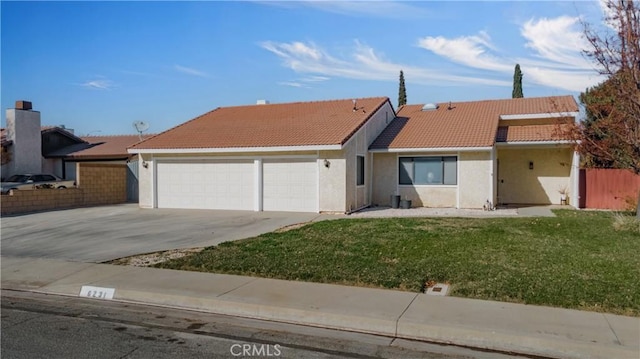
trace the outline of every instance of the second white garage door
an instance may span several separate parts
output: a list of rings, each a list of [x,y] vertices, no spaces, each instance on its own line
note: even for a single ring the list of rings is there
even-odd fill
[[[253,160],[241,161],[200,161],[178,162],[158,162],[157,167],[157,208],[163,208],[216,209],[245,210],[254,210],[255,177]]]
[[[315,159],[296,159],[266,160],[263,161],[263,210],[268,211],[285,211],[318,212],[318,167]]]

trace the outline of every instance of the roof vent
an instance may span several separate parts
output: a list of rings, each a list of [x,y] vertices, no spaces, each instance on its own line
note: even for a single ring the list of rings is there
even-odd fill
[[[265,105],[270,103],[269,101],[264,99],[259,99],[261,100],[257,100],[256,104],[259,105]]]
[[[431,103],[427,103],[422,107],[422,111],[427,111],[434,110],[438,109],[438,105],[436,104]]]

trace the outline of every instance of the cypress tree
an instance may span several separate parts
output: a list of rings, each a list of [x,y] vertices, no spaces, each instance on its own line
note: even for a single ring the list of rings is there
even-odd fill
[[[516,64],[514,73],[513,84],[512,98],[523,98],[522,83],[523,74],[522,73],[519,64]]]
[[[398,103],[398,107],[405,105],[407,102],[405,83],[403,71],[401,69],[399,77],[399,88]]]

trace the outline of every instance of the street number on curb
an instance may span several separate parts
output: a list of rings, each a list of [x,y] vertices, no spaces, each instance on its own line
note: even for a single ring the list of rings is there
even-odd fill
[[[113,299],[113,297],[115,292],[115,288],[109,288],[90,286],[82,286],[79,296],[82,297],[92,298],[99,299],[105,299],[109,300]]]

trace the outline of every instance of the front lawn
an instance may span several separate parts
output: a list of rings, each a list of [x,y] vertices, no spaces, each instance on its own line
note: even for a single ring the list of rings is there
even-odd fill
[[[330,220],[311,224],[285,232],[269,233],[253,238],[210,247],[196,254],[155,265],[162,268],[246,275],[294,280],[389,288],[418,292],[426,281],[449,282],[454,296],[563,307],[640,316],[640,233],[637,226],[616,227],[613,213],[563,210],[556,212],[557,218],[414,218]]]

